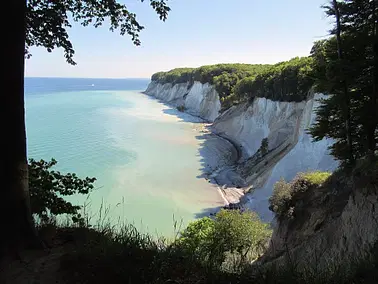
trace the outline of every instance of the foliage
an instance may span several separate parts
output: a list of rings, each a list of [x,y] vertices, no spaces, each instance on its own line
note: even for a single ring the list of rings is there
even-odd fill
[[[257,257],[264,249],[271,234],[271,232],[268,228],[268,224],[262,223],[256,213],[248,211],[241,212],[237,210],[222,210],[215,216],[215,222],[213,238],[213,247],[210,255],[215,256],[214,261],[216,264],[218,260],[223,262],[225,259],[227,251],[232,254],[235,253],[241,257],[240,264],[247,262],[247,257]]]
[[[378,54],[377,27],[378,9],[376,1],[362,0],[348,0],[344,1],[336,1],[337,9],[332,5],[325,7],[327,16],[335,16],[337,10],[340,15],[340,30],[336,25],[330,34],[335,35],[339,29],[341,34],[339,45],[335,36],[315,43],[311,53],[314,60],[314,75],[317,91],[330,94],[322,103],[317,112],[317,121],[310,131],[316,142],[324,138],[332,138],[335,142],[330,148],[333,156],[344,164],[352,163],[357,159],[367,155],[374,155],[377,146],[378,136],[378,117],[377,113],[378,107]],[[342,58],[338,53],[342,49]]]
[[[232,93],[233,93],[233,89],[237,82],[241,79],[248,76],[253,76],[261,72],[270,66],[269,65],[257,64],[218,64],[214,65],[204,66],[197,68],[193,71],[193,80],[198,81],[202,83],[208,83],[213,85],[219,94],[221,98],[226,97]]]
[[[178,107],[177,105],[177,110],[181,112],[183,112],[187,109],[186,108],[184,105],[179,105]]]
[[[204,84],[208,83],[213,85],[219,94],[221,98],[225,98],[232,94],[234,87],[239,80],[247,76],[253,76],[265,69],[269,67],[269,65],[254,64],[217,64],[215,65],[210,65],[197,68],[178,68],[165,72],[159,72],[152,75],[151,80],[161,83],[173,83],[173,84],[198,81]]]
[[[169,83],[176,84],[190,82],[192,79],[192,75],[194,68],[177,68],[166,72],[159,72],[152,75],[151,79],[152,81],[156,81],[162,83]]]
[[[219,269],[224,263],[228,256],[237,256],[238,262],[233,265],[233,269],[239,268],[252,258],[256,258],[259,253],[262,252],[271,233],[267,224],[262,223],[256,213],[247,211],[243,212],[236,210],[222,210],[216,214],[215,219],[205,218],[192,222],[181,234],[176,243],[180,248],[193,254],[212,269]]]
[[[299,58],[297,57],[290,60],[273,65],[228,64],[223,64],[204,66],[197,68],[180,68],[165,72],[160,72],[153,75],[151,80],[161,83],[181,83],[198,81],[202,83],[209,83],[214,86],[220,96],[221,103],[223,108],[227,108],[233,105],[247,100],[251,100],[255,97],[265,97],[273,100],[286,101],[301,101],[307,98],[309,92],[314,82],[311,76],[312,66],[312,58],[307,57]]]
[[[200,219],[192,222],[180,233],[180,236],[176,243],[181,248],[185,251],[194,255],[200,259],[204,259],[208,256],[208,251],[214,230],[215,224],[214,220],[208,217],[204,217]]]
[[[311,184],[316,185],[320,185],[324,183],[331,175],[331,173],[329,172],[315,171],[313,172],[308,172],[303,174],[303,178]]]
[[[291,184],[287,182],[282,178],[277,182],[275,183],[273,192],[270,198],[269,199],[269,205],[270,203],[269,209],[275,213],[277,217],[283,217],[287,213],[289,209],[287,205],[288,205],[291,200],[292,196],[292,192],[293,190]]]
[[[96,28],[104,24],[107,19],[110,31],[118,30],[121,35],[129,35],[135,45],[140,45],[139,33],[145,28],[137,22],[135,14],[130,12],[127,6],[114,0],[103,1],[99,0],[59,0],[55,1],[45,0],[27,0],[26,25],[26,48],[25,52],[28,57],[30,56],[29,49],[32,46],[44,46],[49,53],[55,48],[63,48],[65,57],[68,63],[75,65],[75,61],[73,60],[74,52],[73,46],[69,39],[68,30],[72,26],[71,21],[78,22],[84,26],[92,25]],[[170,10],[165,0],[150,0],[150,4],[157,13],[161,20],[165,21]]]
[[[32,213],[39,217],[42,221],[46,221],[55,216],[63,214],[71,215],[74,222],[80,221],[81,216],[78,212],[81,207],[72,204],[64,199],[63,197],[78,194],[87,194],[94,188],[93,184],[97,178],[86,177],[85,179],[81,179],[75,174],[69,173],[63,174],[58,171],[50,169],[57,164],[57,161],[53,159],[51,161],[47,162],[43,160],[37,161],[30,159],[29,162],[29,178],[30,198]]]
[[[311,73],[311,67],[312,59],[308,57],[303,57],[301,58],[297,57],[288,61],[277,63],[255,77],[247,77],[240,81],[235,87],[236,96],[249,98],[258,97],[265,97],[273,100],[286,101],[300,101],[304,100],[308,97],[308,93],[314,82],[310,75]]]
[[[287,266],[279,267],[272,266],[267,269],[256,267],[252,274],[250,266],[238,272],[229,273],[216,268],[209,263],[205,264],[195,255],[191,255],[180,247],[153,238],[149,235],[141,234],[132,226],[126,225],[116,228],[107,225],[90,229],[84,227],[69,227],[57,228],[55,237],[65,242],[69,240],[73,246],[65,246],[72,249],[65,253],[60,261],[60,273],[64,275],[67,283],[103,283],[112,279],[112,283],[161,284],[166,283],[199,284],[212,283],[223,284],[236,283],[281,284],[292,283],[296,284],[307,283],[317,284],[324,283],[344,284],[351,283],[373,283],[377,276],[378,252],[376,245],[370,249],[371,258],[364,260],[355,260],[355,268],[352,272],[348,266],[344,266],[343,261],[339,264],[340,268],[330,268],[330,276],[319,272],[317,267],[306,267],[305,273],[296,270],[295,261],[289,262]],[[211,271],[207,267],[214,267]],[[372,282],[365,282],[370,278]]]
[[[262,157],[266,155],[268,153],[269,149],[269,142],[267,137],[262,139],[260,149],[259,148]]]
[[[332,174],[328,172],[314,171],[315,172],[298,173],[296,177],[290,182],[286,182],[283,178],[274,185],[274,189],[272,195],[269,199],[270,204],[269,209],[275,213],[278,218],[290,218],[294,216],[295,212],[295,205],[298,200],[300,200],[303,193],[309,190],[314,190],[319,187],[323,185]]]

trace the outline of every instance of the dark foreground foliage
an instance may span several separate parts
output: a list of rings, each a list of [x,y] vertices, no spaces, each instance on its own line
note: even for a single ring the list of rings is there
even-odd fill
[[[283,270],[272,269],[264,273],[254,272],[248,267],[238,273],[226,271],[219,269],[209,269],[210,265],[205,266],[201,260],[179,247],[168,245],[162,241],[153,240],[150,236],[140,234],[135,228],[127,226],[116,234],[111,228],[98,230],[83,228],[65,229],[60,231],[64,233],[64,238],[69,239],[75,243],[75,248],[64,255],[61,260],[60,272],[64,275],[66,283],[105,283],[109,281],[113,283],[181,283],[185,284],[194,283],[259,283],[263,284],[310,283],[316,284],[325,283],[343,284],[352,283],[373,283],[378,275],[378,246],[372,249],[373,254],[371,259],[357,264],[357,273],[351,278],[345,278],[346,272],[341,270],[334,274],[333,279],[324,279],[323,275],[312,273],[305,275],[295,272],[295,268],[289,265]]]
[[[87,177],[83,179],[79,178],[75,173],[66,173],[64,174],[52,168],[58,163],[55,159],[51,159],[49,162],[42,160],[37,161],[30,158],[28,167],[29,173],[29,180],[30,198],[32,214],[41,221],[45,222],[60,215],[65,214],[69,215],[74,223],[83,222],[83,219],[79,211],[82,206],[74,205],[63,197],[79,194],[89,194],[94,188],[95,177]]]

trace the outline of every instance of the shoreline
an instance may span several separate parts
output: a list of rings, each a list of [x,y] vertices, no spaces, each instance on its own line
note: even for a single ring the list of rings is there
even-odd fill
[[[220,140],[227,141],[233,148],[236,151],[237,155],[234,162],[229,167],[235,166],[241,158],[242,156],[241,146],[236,143],[231,139],[221,133],[217,133],[212,126],[212,122],[206,120],[201,117],[193,115],[185,110],[181,111],[177,110],[174,104],[170,104],[147,93],[144,91],[140,93],[160,102],[174,110],[194,118],[192,122],[188,121],[190,123],[197,124],[201,124],[197,127],[194,127],[194,130],[202,134],[207,135],[205,134],[212,135]],[[225,166],[218,168],[207,173],[210,179],[204,178],[213,183],[221,198],[224,202],[224,206],[228,206],[231,204],[238,204],[242,203],[242,200],[246,193],[245,188],[231,187],[225,187],[225,185],[219,183],[215,177],[210,177],[215,174],[219,171],[225,170]]]

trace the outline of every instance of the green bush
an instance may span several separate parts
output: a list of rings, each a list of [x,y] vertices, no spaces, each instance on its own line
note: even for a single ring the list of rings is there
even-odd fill
[[[274,189],[269,201],[270,204],[269,209],[275,213],[277,217],[283,217],[289,210],[288,206],[292,197],[292,188],[291,184],[287,182],[282,178],[274,185]]]
[[[331,175],[331,173],[330,172],[314,171],[312,172],[308,172],[303,174],[303,178],[309,182],[314,185],[320,185],[324,183]]]
[[[183,105],[179,105],[181,106],[177,106],[177,110],[181,112],[184,112],[186,109],[187,108]]]
[[[82,221],[81,216],[78,212],[81,207],[72,204],[63,198],[65,196],[70,196],[76,194],[88,194],[94,187],[93,183],[96,181],[96,178],[88,178],[80,179],[76,174],[72,173],[63,174],[58,171],[50,169],[57,164],[57,161],[53,159],[51,161],[47,162],[43,160],[37,161],[30,159],[29,162],[29,185],[31,208],[33,215],[39,217],[41,221],[46,222],[57,215],[66,214],[71,215],[74,222]]]
[[[182,231],[179,238],[176,242],[176,245],[180,246],[183,250],[195,256],[200,259],[205,259],[208,254],[208,248],[210,247],[210,243],[214,229],[215,222],[207,216],[198,220],[191,222],[183,232]]]
[[[176,243],[179,247],[193,254],[207,266],[213,269],[219,269],[226,264],[228,269],[237,270],[247,263],[253,260],[264,250],[271,233],[267,224],[261,222],[257,214],[249,211],[241,212],[237,210],[222,210],[212,219],[206,217],[191,223],[181,234]],[[231,265],[226,263],[232,261]]]
[[[310,189],[315,189],[323,184],[332,174],[328,172],[313,171],[315,172],[300,173],[290,182],[286,182],[283,178],[275,184],[272,196],[268,199],[270,204],[269,209],[275,213],[278,218],[289,218],[293,217],[294,210],[298,195]]]
[[[260,149],[260,153],[262,157],[266,155],[268,153],[269,149],[269,141],[267,137],[265,138],[263,138],[261,142],[261,145],[259,151]]]

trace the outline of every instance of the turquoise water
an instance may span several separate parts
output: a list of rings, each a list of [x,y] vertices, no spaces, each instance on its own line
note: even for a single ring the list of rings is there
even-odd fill
[[[139,229],[168,236],[173,234],[173,222],[182,220],[184,224],[193,219],[203,210],[221,205],[222,201],[215,188],[203,178],[197,178],[201,173],[201,159],[199,152],[202,141],[195,137],[201,135],[198,131],[199,123],[187,122],[178,117],[176,112],[165,105],[139,92],[148,85],[148,80],[70,79],[27,78],[25,86],[26,100],[26,118],[28,142],[28,154],[31,158],[48,160],[53,157],[58,161],[57,168],[64,172],[74,172],[82,177],[93,176],[97,178],[96,189],[89,197],[77,196],[69,199],[79,204],[87,204],[86,208],[92,213],[94,222],[99,218],[98,213],[102,203],[110,210],[107,214],[114,222],[119,218],[135,224]]]

